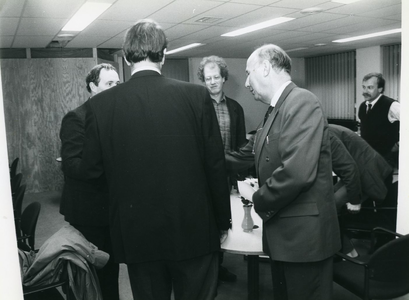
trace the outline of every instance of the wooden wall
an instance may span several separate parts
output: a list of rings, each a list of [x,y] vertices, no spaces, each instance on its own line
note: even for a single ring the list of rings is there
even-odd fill
[[[23,172],[23,183],[27,184],[26,192],[34,192],[62,190],[63,176],[56,158],[60,156],[60,145],[59,132],[62,119],[64,115],[84,102],[90,96],[85,87],[85,76],[96,63],[95,58],[44,58],[40,59],[5,59],[1,61],[2,82],[9,162],[16,157],[20,158],[18,172]]]

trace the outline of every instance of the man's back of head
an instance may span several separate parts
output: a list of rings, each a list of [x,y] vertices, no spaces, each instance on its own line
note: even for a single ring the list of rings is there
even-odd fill
[[[126,61],[132,65],[144,61],[149,61],[153,63],[161,63],[163,60],[167,43],[167,39],[165,33],[158,23],[152,20],[144,19],[139,21],[127,31],[123,45],[123,50]]]

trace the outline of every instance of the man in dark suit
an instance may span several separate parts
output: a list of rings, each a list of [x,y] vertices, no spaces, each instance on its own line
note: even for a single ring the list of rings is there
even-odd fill
[[[215,299],[217,286],[218,254],[220,247],[220,239],[230,227],[230,199],[227,184],[223,146],[215,112],[208,92],[205,87],[167,78],[161,75],[161,68],[165,60],[167,40],[164,32],[156,22],[149,20],[140,20],[127,31],[123,47],[124,56],[131,69],[132,77],[126,82],[94,97],[89,102],[89,111],[86,124],[86,141],[82,168],[85,177],[96,179],[105,175],[107,179],[110,199],[110,224],[116,262],[127,263],[130,282],[134,299],[169,299],[173,288],[175,299]]]
[[[224,83],[228,80],[229,74],[227,64],[223,58],[216,56],[203,57],[199,65],[198,74],[199,79],[204,82],[210,94],[216,113],[222,137],[225,152],[237,150],[247,142],[246,137],[244,114],[243,109],[239,103],[225,95],[223,89]],[[223,258],[223,252],[220,252],[220,265],[218,277],[220,281],[233,282],[237,281],[237,276],[231,272],[226,268],[222,266]],[[229,177],[230,184],[237,186],[237,173],[231,173]]]
[[[64,175],[64,185],[60,207],[60,212],[68,222],[83,234],[86,239],[95,245],[101,250],[110,254],[110,258],[106,266],[102,269],[97,271],[98,278],[100,282],[101,289],[104,299],[119,299],[118,279],[119,271],[119,264],[115,263],[112,254],[112,248],[109,230],[108,213],[108,208],[109,204],[107,186],[105,176],[94,180],[86,180],[78,179],[80,175],[79,168],[83,152],[85,131],[85,119],[88,99],[84,104],[73,110],[67,113],[63,118],[60,131],[60,137],[62,144],[61,150],[62,168]],[[89,72],[86,78],[86,86],[92,97],[105,90],[117,85],[119,82],[119,78],[115,68],[109,64],[104,63],[96,66]]]
[[[340,220],[344,226],[347,226],[349,220],[355,220],[355,222],[365,224],[367,220],[359,215],[356,217],[351,217],[345,214],[345,207],[349,213],[359,213],[361,207],[361,203],[369,199],[373,202],[370,204],[376,206],[376,202],[380,202],[384,200],[392,183],[392,168],[385,159],[357,134],[348,128],[338,125],[330,124],[329,129],[331,145],[332,159],[332,167],[335,174],[339,177],[339,181],[334,185],[335,201]],[[347,232],[342,234],[343,252],[352,257],[359,256],[356,251]]]
[[[254,160],[260,187],[252,197],[256,211],[263,220],[263,249],[271,258],[274,289],[274,299],[304,300],[309,299],[332,299],[332,255],[340,249],[340,238],[332,184],[331,153],[327,122],[318,99],[311,92],[297,87],[290,79],[291,59],[282,49],[275,45],[269,44],[256,49],[247,60],[246,70],[247,76],[246,84],[256,99],[270,106],[264,125],[260,125],[255,136],[240,151],[226,156],[230,165],[239,168]]]
[[[363,94],[365,101],[361,103],[358,113],[361,123],[361,136],[394,167],[398,167],[399,134],[400,118],[400,102],[383,95],[385,87],[385,80],[381,73],[370,73],[364,76],[362,84],[363,90]]]
[[[335,196],[337,204],[337,208],[340,208],[348,202],[354,204],[358,205],[368,199],[382,201],[386,196],[388,191],[388,187],[392,181],[392,168],[380,154],[376,151],[364,140],[354,132],[347,128],[339,125],[330,124],[329,129],[331,144],[333,171],[340,177],[340,181],[336,185],[336,192]],[[348,156],[352,159],[353,163],[346,163],[349,161]],[[352,187],[355,183],[359,184],[358,188]],[[358,178],[352,175],[350,171],[357,174]]]

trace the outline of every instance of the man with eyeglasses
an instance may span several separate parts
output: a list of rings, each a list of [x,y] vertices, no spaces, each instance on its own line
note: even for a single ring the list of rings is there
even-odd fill
[[[226,153],[230,151],[238,150],[240,146],[244,145],[246,142],[246,136],[244,114],[243,108],[241,106],[238,102],[226,96],[223,91],[224,84],[228,79],[229,74],[227,64],[223,58],[216,56],[210,56],[208,57],[204,57],[200,63],[198,71],[198,76],[201,81],[204,82],[210,94],[216,112],[224,147]],[[219,281],[234,282],[237,280],[237,276],[221,265],[223,261],[223,252],[220,252],[219,260],[220,258],[219,276],[218,274]],[[233,173],[229,175],[230,186],[236,184],[237,174]]]

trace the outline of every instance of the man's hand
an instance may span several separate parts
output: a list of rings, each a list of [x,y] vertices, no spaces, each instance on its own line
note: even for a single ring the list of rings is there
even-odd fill
[[[228,235],[228,231],[226,230],[221,230],[220,233],[220,244],[221,244],[226,240]]]
[[[352,214],[356,214],[360,212],[361,206],[361,204],[359,204],[355,205],[350,203],[346,203],[348,212]]]

